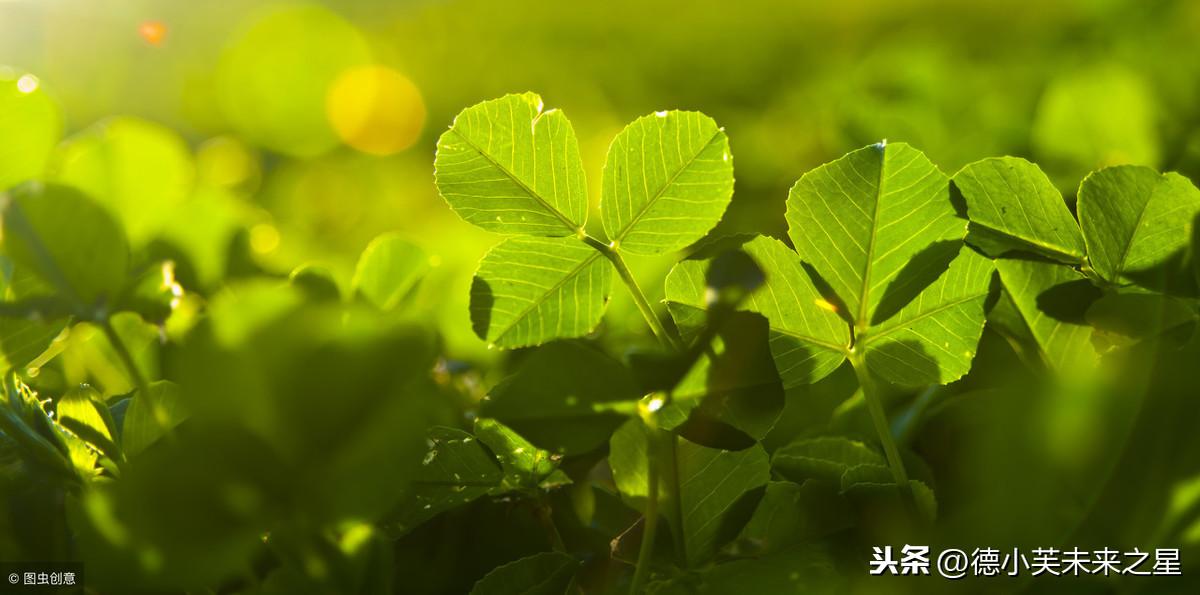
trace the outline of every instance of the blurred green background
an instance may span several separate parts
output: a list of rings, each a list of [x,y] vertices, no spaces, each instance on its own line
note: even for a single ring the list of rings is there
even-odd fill
[[[184,210],[127,224],[135,238],[172,226],[170,237],[218,252],[220,229],[196,231],[179,212],[223,212],[231,227],[247,226],[253,254],[266,268],[283,272],[312,261],[347,279],[359,251],[378,233],[395,230],[426,248],[436,271],[422,291],[438,311],[453,354],[472,359],[488,356],[468,329],[465,291],[477,259],[494,240],[451,215],[431,183],[435,139],[464,106],[509,92],[536,90],[573,120],[594,191],[608,142],[624,123],[650,111],[673,108],[701,109],[727,128],[736,160],[737,190],[720,231],[783,232],[783,196],[801,172],[881,138],[911,142],[949,173],[977,158],[1005,154],[1025,156],[1041,164],[1069,197],[1085,173],[1106,164],[1133,162],[1200,175],[1200,2],[1160,0],[1047,0],[772,2],[528,2],[346,0],[334,3],[227,0],[200,2],[61,0],[0,0],[0,77],[22,90],[25,107],[0,116],[6,134],[44,135],[46,154],[21,156],[34,170],[47,165],[58,179],[95,180],[102,169],[108,186],[91,192]],[[661,277],[663,263],[645,262],[634,267],[649,278]],[[216,263],[201,277],[220,278]],[[617,303],[614,316],[633,310]]]
[[[116,213],[139,251],[161,240],[183,254],[177,275],[190,296],[211,297],[216,320],[254,309],[219,290],[263,271],[281,277],[306,264],[330,270],[345,292],[362,249],[380,233],[394,232],[424,249],[430,267],[407,310],[432,317],[443,341],[439,373],[468,360],[472,385],[454,389],[477,400],[524,355],[505,362],[471,331],[467,305],[472,272],[497,238],[458,219],[440,198],[433,183],[434,143],[462,108],[511,92],[535,91],[570,117],[578,136],[595,208],[607,145],[625,123],[655,110],[701,109],[726,128],[735,160],[736,192],[717,234],[753,232],[783,236],[786,191],[803,172],[882,138],[912,143],[948,174],[979,158],[1009,154],[1038,162],[1070,200],[1084,174],[1106,165],[1136,162],[1200,179],[1200,2],[1193,0],[842,0],[838,2],[531,2],[349,0],[323,3],[268,0],[0,0],[0,189],[37,177],[76,186]],[[1110,370],[1122,383],[1073,378],[1063,388],[1030,371],[998,333],[984,334],[972,375],[954,386],[914,395],[896,424],[939,479],[943,545],[1039,546],[1067,536],[1086,546],[1159,545],[1164,536],[1184,536],[1186,561],[1200,542],[1200,441],[1196,440],[1195,363],[1200,341],[1183,350],[1147,348]],[[545,545],[499,502],[409,535],[395,547],[402,573],[431,592],[459,592],[494,566]],[[790,391],[782,418],[764,441],[770,451],[805,433],[870,431],[863,409],[845,405],[855,384],[845,367],[823,383]],[[90,381],[110,399],[133,389],[94,329],[81,324],[28,369],[46,387]],[[614,353],[651,340],[625,291],[616,291],[596,342]],[[629,259],[652,302],[661,297],[663,277],[678,255]],[[157,368],[159,330],[132,320],[125,331],[148,370]],[[193,484],[214,481],[165,455],[148,469],[183,470],[177,493],[204,493]],[[596,552],[633,520],[614,498],[597,516],[616,528],[597,541]],[[186,332],[203,301],[185,301],[162,332],[174,339]],[[853,545],[886,542],[887,522],[868,517]],[[243,444],[233,438],[214,456],[240,462]],[[311,325],[314,343],[328,319],[296,319],[299,336]],[[1061,593],[1064,582],[1034,583],[1028,592]],[[346,370],[363,361],[360,352],[346,352]],[[851,549],[842,559],[865,564],[864,552]],[[185,545],[220,556],[221,549],[189,541]],[[325,421],[328,412],[314,405],[309,422]],[[280,377],[302,367],[281,358]],[[188,379],[220,377],[202,367]],[[99,526],[107,510],[87,511]],[[323,392],[296,390],[317,401]]]

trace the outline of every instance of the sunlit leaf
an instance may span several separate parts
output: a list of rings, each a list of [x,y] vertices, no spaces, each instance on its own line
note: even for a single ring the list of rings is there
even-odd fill
[[[656,254],[680,249],[698,240],[717,224],[730,201],[733,190],[733,166],[726,136],[712,119],[698,112],[668,111],[645,116],[634,121],[615,137],[610,147],[604,169],[601,208],[604,227],[609,237],[623,250],[639,254]]]
[[[877,311],[896,283],[904,283],[903,272],[920,253],[936,242],[959,241],[966,233],[966,222],[958,217],[950,200],[948,178],[920,152],[903,143],[882,143],[857,150],[807,173],[789,191],[786,216],[791,238],[801,259],[812,266],[849,310],[845,313],[860,329],[877,320]]]
[[[588,203],[582,163],[573,129],[563,112],[556,110],[543,111],[542,99],[534,93],[508,95],[467,108],[456,117],[450,129],[439,138],[435,166],[435,181],[442,196],[463,219],[490,231],[502,233],[541,236],[574,236],[586,221]]]
[[[1092,267],[1106,281],[1116,284],[1125,282],[1127,274],[1161,265],[1174,254],[1185,249],[1189,241],[1188,222],[1200,212],[1200,192],[1187,178],[1175,173],[1159,174],[1150,168],[1138,166],[1116,166],[1092,173],[1081,183],[1078,200],[1078,212]]]
[[[885,380],[900,385],[947,384],[965,375],[970,369],[984,324],[984,307],[993,275],[992,261],[962,246],[947,269],[896,314],[867,330],[860,339],[868,367]],[[916,271],[906,270],[906,274],[919,278]]]
[[[560,456],[538,448],[530,443],[511,429],[492,419],[481,418],[476,421],[474,432],[477,438],[492,451],[500,462],[503,473],[502,487],[507,490],[521,488],[553,487],[570,482],[557,469]]]
[[[953,182],[965,200],[972,236],[986,235],[988,240],[1002,250],[1022,250],[1035,252],[1069,263],[1080,263],[1084,257],[1085,249],[1082,235],[1061,194],[1037,165],[1016,157],[1001,157],[981,160],[968,165],[955,174]]]
[[[760,313],[770,321],[770,347],[785,388],[813,382],[832,372],[845,358],[845,350],[850,341],[849,328],[814,286],[797,255],[776,239],[759,237],[743,245],[742,249],[758,263],[766,275],[766,283],[750,296],[743,308]],[[670,311],[680,325],[684,326],[706,309],[704,272],[707,262],[687,260],[677,264],[666,279],[666,296]]]
[[[511,238],[494,247],[484,258],[475,276],[471,290],[471,318],[476,334],[490,343],[505,347],[536,345],[557,338],[579,337],[591,332],[599,322],[607,304],[611,281],[611,267],[599,252],[571,238]]]
[[[1096,355],[1090,341],[1091,330],[1084,319],[1085,310],[1098,295],[1085,278],[1070,268],[1052,263],[1012,259],[998,259],[995,265],[1007,294],[1034,338],[1042,359],[1052,369],[1060,371],[1087,370],[1096,364]]]

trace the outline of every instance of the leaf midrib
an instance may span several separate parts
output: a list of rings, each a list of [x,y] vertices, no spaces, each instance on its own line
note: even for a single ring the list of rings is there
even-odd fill
[[[486,151],[464,134],[452,127],[449,132],[452,132],[492,165],[503,173],[523,191],[533,199],[542,207],[558,218],[571,233],[579,232],[581,225],[574,222],[567,216],[553,206],[530,187],[512,171],[497,161]]]
[[[676,180],[682,172],[690,168],[700,154],[709,148],[717,138],[723,134],[719,127],[706,143],[689,158],[687,162],[674,172],[671,176],[642,207],[633,217],[614,237],[614,241],[620,242],[631,232],[633,228],[646,214],[655,203],[662,197],[665,192]]]
[[[1026,243],[1051,253],[1055,256],[1064,257],[1076,264],[1082,263],[1085,256],[1083,252],[1078,253],[1066,252],[1059,248],[1034,238],[1027,238],[1015,233],[1010,233],[997,228],[971,219],[968,224],[972,226],[977,226],[995,234],[1018,241]]]
[[[871,223],[871,233],[868,239],[868,244],[866,254],[866,264],[863,276],[860,294],[859,313],[856,321],[856,326],[864,324],[868,319],[870,282],[878,229],[881,200],[884,193],[883,187],[885,178],[887,159],[886,144],[879,147],[880,159],[880,166],[877,181],[875,201]]]
[[[870,333],[863,337],[863,347],[869,347],[874,341],[900,330],[904,330],[907,326],[978,298],[987,296],[988,291],[981,292],[947,302],[913,317],[884,326],[879,331],[879,327],[873,327],[869,330],[878,331]]]
[[[586,258],[577,265],[571,269],[560,279],[556,283],[549,287],[536,299],[531,301],[531,304],[517,314],[511,323],[505,326],[503,330],[497,335],[495,341],[499,341],[521,321],[535,309],[544,303],[548,296],[558,290],[569,280],[578,275],[581,270],[590,265],[593,261],[601,256],[600,251],[592,251]]]

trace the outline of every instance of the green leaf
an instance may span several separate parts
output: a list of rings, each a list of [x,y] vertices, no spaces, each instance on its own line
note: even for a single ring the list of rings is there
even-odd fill
[[[770,321],[770,348],[785,389],[814,382],[834,371],[845,358],[845,352],[850,342],[850,334],[848,326],[816,289],[796,254],[779,241],[771,238],[759,237],[743,245],[742,249],[756,261],[766,274],[766,283],[746,301],[742,308],[763,314]],[[686,327],[698,324],[707,305],[704,261],[685,260],[674,267],[666,279],[665,291],[669,309],[679,325]]]
[[[1091,304],[1086,313],[1086,320],[1093,327],[1092,340],[1098,351],[1102,353],[1112,348],[1126,347],[1187,324],[1197,322],[1197,312],[1183,300],[1158,294],[1131,292],[1118,292],[1105,295]]]
[[[794,481],[802,481],[813,478],[826,480],[837,483],[848,469],[863,465],[886,465],[884,458],[875,450],[863,442],[837,436],[799,439],[777,450],[771,458],[771,465],[774,470],[783,476]]]
[[[476,335],[490,343],[503,347],[520,347],[540,344],[553,339],[587,335],[599,324],[608,300],[611,284],[611,268],[598,251],[572,238],[510,238],[491,249],[481,262],[471,287],[471,318]]]
[[[165,226],[177,207],[190,197],[195,176],[195,169],[189,148],[177,133],[161,125],[131,117],[117,117],[104,120],[65,141],[57,148],[50,167],[52,180],[78,189],[105,206],[118,217],[134,245],[142,245]]]
[[[668,111],[641,117],[630,124],[615,137],[609,149],[603,173],[601,209],[604,228],[609,237],[623,250],[637,254],[656,254],[678,250],[700,239],[718,223],[731,199],[733,190],[733,166],[726,136],[712,119],[698,112]]]
[[[543,111],[542,98],[532,93],[508,95],[467,108],[457,115],[450,129],[439,138],[435,163],[435,182],[442,196],[463,219],[484,229],[498,233],[553,237],[575,235],[586,221],[588,203],[582,162],[573,128],[563,113],[557,110]]]
[[[771,355],[767,348],[767,326],[762,318],[745,312],[730,318],[714,339],[709,349],[692,367],[672,392],[673,402],[664,409],[660,419],[667,418],[671,409],[678,410],[680,417],[690,412],[694,423],[697,416],[727,424],[755,439],[761,439],[770,431],[784,407],[784,392],[776,373]],[[675,429],[676,425],[663,420],[660,426],[666,429]]]
[[[1150,269],[1165,262],[1176,253],[1185,249],[1189,241],[1188,222],[1200,212],[1200,192],[1187,178],[1175,173],[1159,174],[1150,168],[1139,166],[1117,166],[1100,170],[1089,175],[1081,184],[1078,199],[1078,212],[1092,267],[1102,278],[1111,283],[1120,284],[1126,281],[1126,273]]]
[[[511,429],[492,419],[481,418],[476,420],[474,432],[477,438],[493,452],[500,463],[503,473],[502,490],[533,489],[540,487],[556,487],[563,479],[558,471],[558,462],[562,457],[536,447]]]
[[[35,307],[44,297],[38,299],[37,294],[46,294],[44,286],[36,277],[22,269],[15,269],[6,257],[0,257],[0,265],[4,274],[0,276],[0,296],[4,297],[0,305],[24,310],[29,307],[21,316],[14,312],[0,316],[0,370],[24,367],[46,352],[55,338],[60,334],[67,324],[67,317],[47,312],[48,308]]]
[[[958,218],[950,199],[947,177],[920,152],[903,143],[880,143],[857,150],[807,173],[792,187],[787,200],[786,216],[790,236],[802,261],[811,264],[847,308],[847,316],[860,329],[875,321],[877,311],[906,267],[922,252],[936,242],[959,241],[966,233],[966,222]]]
[[[353,290],[377,308],[386,311],[393,310],[421,279],[429,268],[427,256],[422,249],[394,234],[382,234],[370,242],[359,258],[352,281]]]
[[[726,524],[736,520],[742,497],[752,490],[766,484],[770,474],[770,465],[767,453],[757,443],[745,450],[731,451],[703,447],[678,436],[671,436],[675,442],[676,484],[670,482],[670,474],[662,474],[659,495],[663,510],[677,510],[678,515],[666,514],[673,531],[683,536],[684,552],[677,552],[689,566],[695,566],[711,558],[721,544],[721,537],[733,538],[736,534],[724,535],[730,529]],[[627,421],[612,437],[609,460],[615,483],[623,498],[635,508],[643,509],[647,490],[647,455],[648,431],[639,419]]]
[[[41,86],[37,78],[30,74],[16,76],[0,72],[0,136],[4,141],[0,146],[0,192],[24,181],[42,179],[51,151],[62,133],[63,121],[60,109]]]
[[[134,457],[163,437],[163,428],[155,418],[152,403],[157,403],[164,415],[168,428],[174,428],[189,416],[188,410],[180,395],[180,388],[175,384],[168,381],[151,382],[149,388],[151,395],[147,396],[135,393],[132,398],[124,417],[121,435],[121,443],[127,457]]]
[[[289,284],[294,287],[309,300],[315,302],[326,302],[335,303],[341,301],[341,290],[331,271],[322,266],[309,263],[295,268],[289,275]]]
[[[436,426],[428,430],[429,449],[422,461],[422,465],[391,521],[399,531],[406,532],[442,512],[468,503],[499,488],[505,477],[495,458],[470,433],[447,427]]]
[[[1068,267],[1056,264],[1029,260],[999,259],[994,262],[1005,290],[1037,344],[1041,358],[1050,368],[1061,372],[1092,369],[1097,362],[1095,352],[1090,341],[1092,329],[1084,322],[1084,312],[1096,296],[1089,282],[1080,274]]]
[[[544,552],[519,559],[494,569],[476,583],[469,595],[564,595],[581,563],[567,554],[556,552]]]
[[[1084,257],[1085,249],[1082,235],[1061,194],[1037,165],[1015,156],[984,159],[965,166],[953,177],[953,182],[965,200],[972,236],[985,233],[1000,249],[1032,251],[1067,263],[1080,263]],[[1000,256],[1002,252],[995,252],[991,256]]]
[[[960,247],[959,253],[944,272],[895,315],[865,331],[860,340],[868,368],[891,383],[906,386],[949,383],[965,375],[970,369],[985,321],[985,301],[989,293],[993,270],[993,262],[966,247]]]
[[[641,396],[630,370],[620,363],[597,349],[580,342],[564,341],[548,344],[531,354],[514,374],[504,380],[489,392],[489,398],[482,403],[480,415],[499,420],[542,448],[568,456],[589,452],[604,444],[615,429],[624,420],[624,416],[603,411],[598,405],[615,401],[633,401]]]
[[[699,576],[686,576],[648,585],[647,592],[653,595],[689,595],[697,593],[766,593],[782,595],[791,594],[801,595],[811,593],[848,593],[847,581],[839,576],[835,560],[829,553],[814,545],[801,545],[759,558],[740,559],[716,565],[703,571]]]
[[[754,553],[767,553],[777,551],[803,539],[807,523],[807,511],[803,508],[805,496],[804,490],[800,484],[787,481],[771,481],[767,485],[763,496],[750,519],[740,533],[738,545],[745,545],[753,548]]]
[[[12,190],[0,203],[2,208],[4,249],[15,265],[33,272],[44,283],[80,310],[96,307],[98,301],[116,299],[125,283],[129,268],[129,246],[123,231],[107,211],[76,190],[62,186],[31,183]]]
[[[99,400],[98,392],[85,385],[70,389],[59,401],[56,409],[59,422],[70,431],[67,442],[72,462],[82,472],[90,472],[96,463],[98,452],[119,452],[113,445],[114,437],[98,407],[105,407]]]

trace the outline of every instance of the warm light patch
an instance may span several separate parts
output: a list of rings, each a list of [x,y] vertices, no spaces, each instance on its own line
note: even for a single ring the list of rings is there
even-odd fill
[[[836,313],[838,311],[837,307],[833,304],[823,299],[816,299],[814,302],[817,306],[825,310]]]
[[[160,21],[151,20],[142,22],[138,28],[138,34],[144,41],[153,46],[160,46],[165,40],[168,30],[165,24]]]
[[[423,126],[426,112],[419,90],[407,77],[392,69],[380,66],[366,66],[346,70],[334,81],[326,98],[326,113],[330,124],[341,140],[357,150],[374,155],[389,155],[410,147],[415,143]]]

